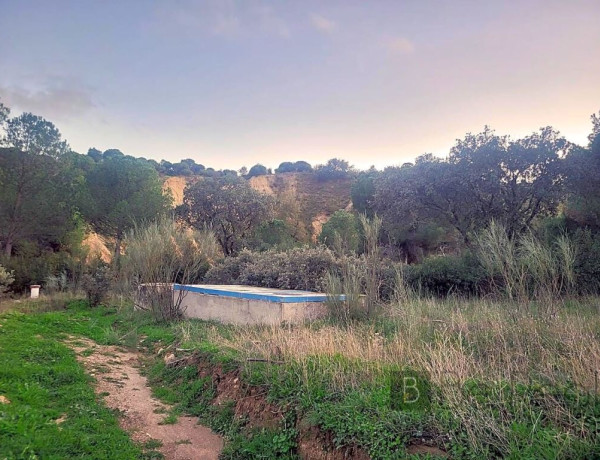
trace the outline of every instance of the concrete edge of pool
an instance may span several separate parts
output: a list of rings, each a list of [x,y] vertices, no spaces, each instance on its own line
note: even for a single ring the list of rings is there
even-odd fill
[[[277,325],[284,323],[300,323],[324,317],[327,313],[327,307],[325,303],[328,298],[327,294],[296,290],[284,290],[238,285],[188,285],[174,284],[172,288],[174,298],[177,302],[181,296],[181,304],[185,317],[212,320],[228,324],[245,325],[256,325],[260,324]],[[340,300],[344,300],[346,296],[340,296]]]

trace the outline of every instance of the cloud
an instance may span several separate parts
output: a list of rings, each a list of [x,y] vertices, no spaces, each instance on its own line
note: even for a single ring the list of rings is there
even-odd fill
[[[164,5],[156,9],[154,19],[146,25],[149,29],[167,34],[184,33],[191,35],[204,34],[220,37],[231,38],[255,33],[288,38],[291,34],[288,24],[269,6],[254,2],[238,2],[231,0],[209,0],[193,1],[185,0],[177,4]]]
[[[18,86],[0,87],[0,98],[13,112],[20,111],[31,112],[55,120],[62,120],[69,119],[79,116],[95,107],[90,90],[73,82],[60,78],[48,79],[42,86],[32,89]]]
[[[318,30],[325,33],[331,33],[335,30],[337,26],[335,22],[326,18],[323,16],[316,14],[311,14],[310,21],[313,27]]]
[[[262,6],[255,9],[254,11],[258,18],[261,30],[266,33],[278,36],[284,38],[288,38],[292,35],[290,29],[286,22],[274,12],[272,8],[267,6]]]
[[[414,53],[415,49],[414,45],[411,41],[404,37],[395,37],[385,41],[384,45],[387,49],[393,53],[398,54],[406,55]]]

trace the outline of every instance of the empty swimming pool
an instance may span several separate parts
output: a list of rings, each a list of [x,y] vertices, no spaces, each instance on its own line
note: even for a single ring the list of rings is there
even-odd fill
[[[264,324],[297,323],[322,317],[326,314],[326,307],[324,303],[327,299],[327,294],[296,290],[284,290],[237,285],[186,285],[174,284],[173,293],[176,299],[181,296],[182,300],[181,305],[187,317],[241,325],[250,324]]]

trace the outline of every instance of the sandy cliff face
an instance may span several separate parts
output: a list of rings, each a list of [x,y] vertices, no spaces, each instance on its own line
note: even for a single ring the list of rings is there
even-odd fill
[[[185,177],[172,176],[174,177],[167,177],[163,183],[163,191],[170,191],[171,195],[173,199],[173,206],[180,206],[183,202],[184,190],[189,180]]]
[[[86,235],[81,245],[88,249],[87,262],[90,262],[97,257],[98,257],[103,261],[109,264],[112,258],[112,251],[108,247],[108,241],[103,237],[92,231]]]

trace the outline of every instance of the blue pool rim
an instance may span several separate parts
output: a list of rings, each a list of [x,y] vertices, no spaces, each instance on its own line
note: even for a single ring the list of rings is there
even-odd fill
[[[273,302],[284,303],[322,302],[328,301],[328,296],[324,294],[315,294],[298,296],[290,295],[282,295],[264,294],[248,292],[237,292],[221,289],[206,288],[197,286],[189,285],[174,284],[173,290],[178,291],[186,291],[217,296]],[[339,300],[345,300],[345,296],[341,295]]]

